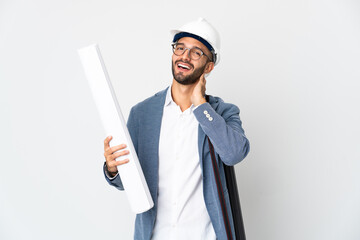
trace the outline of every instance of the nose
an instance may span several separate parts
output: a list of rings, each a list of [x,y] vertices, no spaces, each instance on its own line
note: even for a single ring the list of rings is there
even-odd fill
[[[183,54],[181,55],[182,57],[182,59],[189,61],[191,60],[190,55],[190,49],[186,48],[185,49],[185,50]]]

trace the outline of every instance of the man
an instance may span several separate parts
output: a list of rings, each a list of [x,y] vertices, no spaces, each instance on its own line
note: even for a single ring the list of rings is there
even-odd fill
[[[246,157],[249,150],[249,143],[242,128],[239,116],[239,109],[234,105],[225,103],[219,98],[205,95],[206,84],[205,75],[210,73],[219,61],[219,53],[220,41],[217,31],[205,20],[201,18],[197,21],[189,23],[174,31],[172,63],[173,82],[171,86],[138,104],[131,109],[127,125],[154,203],[154,207],[146,212],[136,215],[134,239],[153,239],[157,240],[186,239],[202,239],[206,240],[235,238],[228,193],[226,187],[222,190],[226,203],[226,210],[231,225],[230,236],[226,233],[224,221],[224,210],[220,205],[207,136],[213,145],[216,153],[216,159],[219,169],[221,181],[225,183],[224,171],[222,162],[228,165],[234,165]],[[123,190],[121,179],[117,171],[117,166],[125,164],[130,160],[115,161],[117,157],[127,155],[129,152],[124,145],[109,147],[110,136],[104,140],[105,159],[104,170],[105,176],[110,185]]]

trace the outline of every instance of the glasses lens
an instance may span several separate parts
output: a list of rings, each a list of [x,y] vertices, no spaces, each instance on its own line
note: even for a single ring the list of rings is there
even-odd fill
[[[185,45],[179,44],[175,44],[177,45],[173,45],[173,50],[174,54],[179,56],[183,54],[185,49],[184,46]]]
[[[193,60],[197,60],[200,59],[203,54],[202,50],[201,50],[198,48],[195,47],[189,50],[190,54],[190,58]],[[186,49],[184,44],[179,43],[177,44],[172,45],[173,47],[173,51],[175,55],[180,56],[186,51]]]
[[[190,55],[191,59],[196,60],[200,59],[201,55],[202,57],[203,52],[201,50],[196,48],[192,48],[190,51]]]

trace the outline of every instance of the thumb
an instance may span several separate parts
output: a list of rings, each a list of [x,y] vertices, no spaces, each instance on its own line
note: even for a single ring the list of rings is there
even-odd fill
[[[205,84],[206,83],[205,74],[204,72],[200,77],[200,82]]]

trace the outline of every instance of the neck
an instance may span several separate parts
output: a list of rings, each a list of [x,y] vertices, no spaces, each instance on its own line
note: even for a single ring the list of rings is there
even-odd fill
[[[171,91],[172,97],[175,103],[179,106],[180,106],[181,110],[184,111],[190,107],[192,105],[191,98],[193,91],[196,85],[196,82],[195,84],[187,85],[183,85],[179,83],[174,79],[173,79]]]

